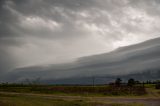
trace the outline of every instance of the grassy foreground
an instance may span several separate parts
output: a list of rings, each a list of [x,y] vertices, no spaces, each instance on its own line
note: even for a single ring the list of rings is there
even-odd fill
[[[26,93],[30,93],[47,94],[55,94],[72,95],[89,96],[141,96],[146,94],[146,91],[144,87],[140,86],[135,86],[131,87],[127,86],[118,86],[120,87],[106,85],[104,86],[71,86],[58,86],[40,85],[7,85],[1,85],[0,87],[0,91],[3,92],[11,92]]]
[[[1,85],[0,88],[0,106],[144,106],[152,104],[152,106],[160,106],[160,91],[159,89],[155,89],[155,85],[151,84],[148,84],[143,87],[139,86],[131,87],[123,86],[119,87],[109,86],[61,86],[54,86],[50,85],[44,86],[18,85]]]
[[[28,96],[30,95],[26,96],[22,95],[6,94],[0,94],[0,106],[144,106],[143,104],[133,103],[126,104],[118,103],[109,103],[111,102],[105,103],[101,103],[85,100],[80,100],[82,99],[76,100],[68,100],[60,99],[50,98],[46,98],[39,96]]]

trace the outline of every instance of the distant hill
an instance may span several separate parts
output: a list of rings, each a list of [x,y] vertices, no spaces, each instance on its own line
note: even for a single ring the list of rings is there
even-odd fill
[[[142,80],[149,79],[155,79],[160,78],[160,38],[156,38],[156,39],[149,40],[142,43],[124,47],[119,48],[111,52],[107,53],[90,56],[83,57],[76,60],[75,62],[62,64],[56,64],[44,66],[37,66],[18,68],[13,71],[7,75],[9,76],[5,78],[11,81],[21,81],[27,78],[30,79],[38,78],[39,77],[43,80],[49,83],[52,83],[52,81],[58,81],[54,83],[58,83],[86,83],[87,79],[89,84],[92,80],[90,80],[93,76],[96,77],[107,77],[109,82],[109,80],[112,80],[116,77],[119,76],[123,77],[125,79],[132,77]]]

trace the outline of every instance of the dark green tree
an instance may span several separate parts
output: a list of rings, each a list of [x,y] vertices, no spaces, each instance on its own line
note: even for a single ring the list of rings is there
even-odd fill
[[[157,80],[156,83],[155,87],[156,89],[160,89],[160,80]]]
[[[128,80],[128,84],[127,85],[132,87],[133,86],[135,85],[135,80],[132,78]]]
[[[120,78],[117,78],[115,81],[115,85],[118,86],[120,86],[122,81]]]

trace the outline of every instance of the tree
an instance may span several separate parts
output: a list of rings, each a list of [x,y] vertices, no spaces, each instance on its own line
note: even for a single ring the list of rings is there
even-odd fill
[[[115,84],[116,86],[120,86],[122,81],[120,78],[117,78],[115,82]]]
[[[135,80],[132,78],[128,80],[128,84],[126,85],[133,87],[131,86],[135,85]]]
[[[140,84],[141,82],[137,80],[136,82],[135,80],[135,84]]]
[[[160,89],[160,81],[158,79],[156,82],[156,86],[155,87],[156,89]]]

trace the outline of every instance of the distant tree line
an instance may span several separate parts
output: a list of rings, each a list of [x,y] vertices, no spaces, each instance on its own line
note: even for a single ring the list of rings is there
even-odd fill
[[[149,80],[141,82],[137,80],[136,80],[133,78],[128,79],[128,81],[124,83],[121,78],[117,78],[115,81],[115,82],[109,84],[109,85],[113,85],[118,87],[126,85],[124,86],[127,86],[132,87],[139,84],[139,85],[143,85],[144,87],[144,84],[155,84],[155,88],[158,89],[160,89],[160,80],[153,81]],[[41,79],[39,77],[33,80],[26,79],[24,82],[20,83],[7,83],[9,82],[4,83],[0,83],[0,87],[3,87],[1,86],[6,87],[12,87],[10,86],[14,87],[18,87],[29,86],[41,85],[40,82]],[[94,79],[93,81],[93,87],[94,85]]]
[[[160,80],[153,81],[149,80],[141,82],[132,78],[128,79],[127,83],[122,82],[122,79],[121,78],[117,78],[114,83],[110,83],[110,85],[113,85],[118,87],[126,85],[127,86],[132,87],[136,85],[140,84],[144,86],[144,84],[155,84],[155,88],[158,89],[160,89]]]

